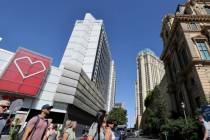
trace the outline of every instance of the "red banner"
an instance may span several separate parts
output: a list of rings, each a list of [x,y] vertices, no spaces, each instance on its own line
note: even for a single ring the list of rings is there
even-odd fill
[[[0,82],[0,91],[5,92],[16,94],[19,94],[29,96],[35,96],[38,94],[44,80],[50,67],[51,63],[51,59],[47,57],[30,51],[22,48],[18,49],[13,59],[6,69],[1,77]]]

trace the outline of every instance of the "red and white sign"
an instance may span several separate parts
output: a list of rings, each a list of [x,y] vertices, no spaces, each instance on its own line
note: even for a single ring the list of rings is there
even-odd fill
[[[51,59],[47,57],[30,51],[25,49],[21,48],[16,53],[13,59],[6,69],[1,77],[0,82],[0,91],[11,93],[19,94],[29,96],[35,96],[38,94],[43,82],[44,81],[51,64]]]

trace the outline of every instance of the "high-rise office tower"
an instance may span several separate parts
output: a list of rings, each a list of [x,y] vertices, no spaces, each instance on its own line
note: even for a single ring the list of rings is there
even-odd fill
[[[109,86],[109,81],[111,69],[111,60],[112,62],[111,54],[109,49],[109,45],[106,34],[103,22],[103,20],[97,20],[90,14],[88,12],[85,16],[84,20],[77,20],[74,28],[63,56],[60,66],[61,67],[68,64],[69,63],[82,67],[82,68],[92,82],[94,82],[96,87],[101,92],[105,99],[106,100],[107,98]]]
[[[116,72],[115,68],[114,61],[112,61],[111,64],[110,80],[109,87],[109,92],[107,98],[107,109],[106,107],[107,112],[111,111],[115,104],[115,100],[116,88]]]
[[[163,77],[165,72],[163,63],[159,59],[150,49],[147,49],[140,51],[137,57],[137,80],[135,84],[136,100],[136,112],[137,124],[139,128],[141,117],[145,109],[144,102],[148,92],[154,89],[155,86],[159,84]]]

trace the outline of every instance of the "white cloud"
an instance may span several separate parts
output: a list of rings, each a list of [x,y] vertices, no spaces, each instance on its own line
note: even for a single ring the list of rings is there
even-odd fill
[[[3,39],[2,36],[1,38],[0,36],[0,43]]]

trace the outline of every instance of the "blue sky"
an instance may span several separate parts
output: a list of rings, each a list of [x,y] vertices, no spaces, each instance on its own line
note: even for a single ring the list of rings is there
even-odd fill
[[[116,102],[123,102],[128,110],[129,125],[134,123],[134,114],[135,103],[134,96],[135,94],[134,83],[136,79],[136,57],[139,51],[145,48],[150,48],[159,56],[161,53],[163,46],[160,37],[161,24],[162,18],[165,14],[174,12],[178,3],[184,3],[185,0],[109,0],[32,0],[18,0],[14,1],[10,0],[0,0],[0,35],[3,39],[0,43],[0,48],[6,49],[14,52],[19,46],[44,54],[53,58],[53,65],[58,66],[69,38],[71,34],[74,24],[77,19],[83,19],[86,12],[92,13],[96,19],[103,19],[109,42],[113,58],[115,60],[117,73],[117,89]]]

